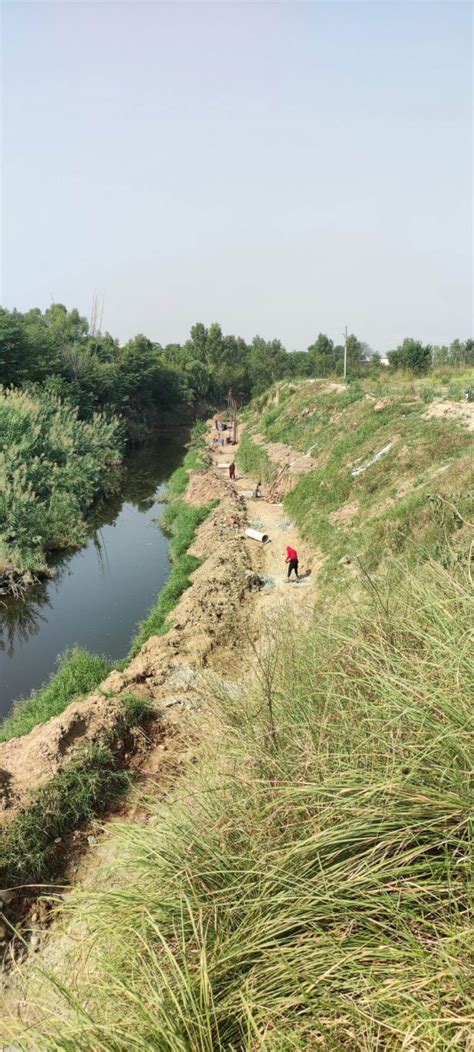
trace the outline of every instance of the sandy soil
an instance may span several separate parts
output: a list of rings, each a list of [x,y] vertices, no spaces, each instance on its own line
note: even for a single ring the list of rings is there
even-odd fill
[[[474,402],[455,402],[439,399],[434,399],[423,416],[424,419],[436,418],[445,419],[450,419],[465,424],[470,431],[474,431]]]

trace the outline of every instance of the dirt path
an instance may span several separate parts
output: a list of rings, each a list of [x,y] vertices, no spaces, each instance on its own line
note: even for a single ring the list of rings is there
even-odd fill
[[[252,563],[265,581],[263,589],[256,595],[256,613],[269,612],[274,608],[281,612],[282,607],[308,616],[315,604],[317,574],[323,560],[321,553],[316,552],[301,540],[282,503],[273,503],[266,499],[269,487],[262,487],[262,498],[256,499],[250,495],[255,489],[256,479],[240,474],[238,470],[234,485],[236,492],[246,500],[248,526],[268,535],[270,542],[264,545],[249,539],[248,544]],[[286,546],[296,548],[299,558],[300,583],[293,577],[288,583],[286,560]],[[233,454],[226,451],[224,446],[224,451],[213,454],[213,463],[221,475],[228,479],[228,468]]]

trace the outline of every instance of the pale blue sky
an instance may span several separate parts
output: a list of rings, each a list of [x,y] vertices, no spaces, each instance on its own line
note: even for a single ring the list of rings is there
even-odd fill
[[[469,3],[393,2],[258,3],[44,2],[7,2],[3,9],[3,305],[25,309],[59,300],[89,315],[93,290],[105,291],[104,327],[123,340],[140,331],[162,342],[184,340],[193,321],[220,321],[226,332],[281,338],[289,349],[304,349],[321,329],[339,340],[345,324],[378,350],[386,350],[410,334],[436,343],[470,335],[472,327],[472,8]]]

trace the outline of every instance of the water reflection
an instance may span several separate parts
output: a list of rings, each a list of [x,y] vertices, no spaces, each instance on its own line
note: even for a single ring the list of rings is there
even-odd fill
[[[156,503],[162,486],[181,461],[186,433],[170,436],[161,436],[131,454],[124,469],[121,492],[97,502],[90,517],[88,542],[80,552],[52,555],[49,561],[55,577],[32,587],[24,598],[5,601],[0,608],[0,712],[4,712],[7,699],[18,697],[17,689],[30,689],[44,680],[44,669],[53,670],[57,653],[67,646],[77,643],[108,654],[114,658],[125,653],[136,623],[145,613],[165,578],[168,567],[167,543],[160,531],[152,527],[161,506]],[[24,662],[33,664],[26,675]]]

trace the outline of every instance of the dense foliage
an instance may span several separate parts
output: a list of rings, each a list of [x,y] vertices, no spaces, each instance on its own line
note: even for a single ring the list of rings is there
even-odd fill
[[[98,494],[112,491],[117,482],[117,472],[113,469],[120,463],[122,443],[120,423],[95,413],[88,421],[79,419],[79,409],[46,390],[20,390],[0,388],[0,559],[22,572],[45,569],[45,552],[82,544],[86,535],[85,514]]]
[[[322,332],[306,351],[288,353],[278,338],[268,341],[257,335],[250,344],[240,337],[224,335],[219,324],[195,324],[186,343],[163,346],[140,334],[122,346],[108,333],[102,334],[74,309],[69,311],[61,304],[52,304],[45,312],[35,308],[25,313],[0,309],[0,423],[0,559],[21,571],[45,569],[45,552],[82,544],[85,534],[84,516],[97,496],[112,489],[115,481],[109,467],[119,461],[123,437],[138,440],[161,421],[202,415],[211,408],[225,404],[230,389],[241,405],[279,379],[297,377],[324,377],[343,373],[344,349]],[[474,362],[474,340],[454,340],[450,347],[433,347],[408,338],[387,356],[392,369],[419,374],[444,365],[463,367]],[[347,338],[347,374],[351,379],[380,373],[382,359],[352,333]]]
[[[53,304],[43,313],[37,308],[24,313],[0,309],[0,382],[6,386],[39,383],[77,405],[84,419],[94,412],[107,410],[124,417],[131,437],[138,437],[165,414],[193,412],[223,404],[231,387],[241,403],[277,380],[297,375],[322,377],[343,372],[344,347],[321,333],[306,351],[288,352],[278,339],[266,340],[258,335],[249,343],[240,337],[224,335],[219,324],[195,324],[186,343],[162,346],[140,334],[122,345],[108,333],[98,333],[76,309],[69,311],[61,304]],[[474,363],[474,342],[454,340],[450,347],[432,347],[409,339],[388,355],[392,367],[424,372],[433,365],[458,364],[463,366]],[[379,367],[381,357],[351,333],[347,340],[348,375],[356,376]]]

